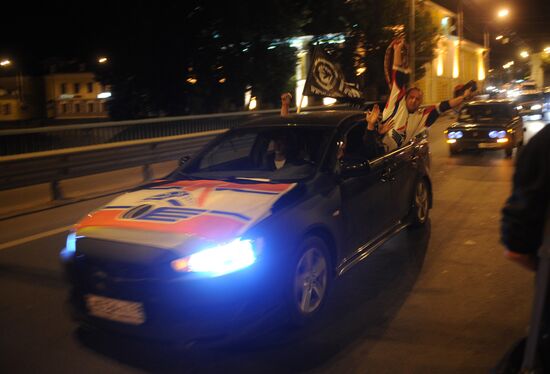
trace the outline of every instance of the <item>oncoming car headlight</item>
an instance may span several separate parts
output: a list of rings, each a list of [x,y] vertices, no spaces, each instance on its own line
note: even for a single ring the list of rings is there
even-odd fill
[[[494,139],[495,138],[499,138],[497,139],[504,138],[506,135],[506,131],[502,130],[498,131],[496,130],[494,130],[489,132],[489,137]]]
[[[532,110],[539,110],[543,107],[539,104],[534,104],[536,105],[533,105],[529,108]]]
[[[450,131],[449,133],[448,131],[447,137],[450,139],[459,139],[463,137],[463,132],[461,131]]]
[[[219,276],[240,270],[250,266],[256,262],[257,254],[254,244],[251,240],[243,240],[239,238],[230,242],[202,250],[185,257],[174,260],[171,263],[172,268],[178,272],[199,273],[212,276]]]

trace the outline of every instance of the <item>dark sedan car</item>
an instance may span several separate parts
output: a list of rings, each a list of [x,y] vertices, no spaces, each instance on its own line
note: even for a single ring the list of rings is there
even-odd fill
[[[533,92],[531,93],[524,93],[518,96],[515,100],[516,108],[522,116],[527,116],[538,115],[542,116],[545,110],[545,105],[544,96],[542,92]]]
[[[135,335],[185,341],[232,338],[258,328],[265,320],[301,326],[317,316],[326,300],[333,281],[364,259],[389,238],[410,225],[422,226],[427,220],[432,199],[427,138],[423,133],[401,148],[388,154],[367,159],[354,148],[362,136],[364,112],[333,111],[260,119],[226,132],[207,145],[204,149],[168,176],[123,195],[85,217],[71,231],[61,255],[71,287],[70,300],[75,317],[84,324]]]
[[[507,157],[511,156],[514,148],[523,145],[524,129],[523,122],[517,111],[513,102],[508,100],[487,100],[485,101],[474,101],[467,104],[460,110],[457,122],[453,123],[445,132],[451,155],[454,155],[463,150],[474,149],[504,149]]]

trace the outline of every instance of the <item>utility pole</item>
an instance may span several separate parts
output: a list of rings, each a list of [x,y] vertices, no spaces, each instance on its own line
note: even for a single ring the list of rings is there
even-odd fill
[[[415,82],[415,70],[416,66],[415,61],[416,57],[415,48],[415,0],[410,0],[410,12],[409,16],[410,20],[409,19],[410,25],[409,41],[410,55],[409,59],[410,77],[410,83],[412,87]]]

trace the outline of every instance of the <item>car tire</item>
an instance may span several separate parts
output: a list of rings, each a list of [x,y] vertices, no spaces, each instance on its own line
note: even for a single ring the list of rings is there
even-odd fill
[[[286,287],[285,297],[286,311],[288,315],[288,322],[291,327],[303,327],[310,323],[318,317],[326,301],[332,281],[331,264],[330,257],[326,243],[320,237],[314,236],[307,236],[299,244],[297,250],[290,267],[288,281]]]
[[[424,226],[427,222],[429,218],[429,212],[430,190],[427,182],[425,178],[422,178],[417,181],[414,192],[412,205],[410,217],[411,217],[411,227],[419,227]]]

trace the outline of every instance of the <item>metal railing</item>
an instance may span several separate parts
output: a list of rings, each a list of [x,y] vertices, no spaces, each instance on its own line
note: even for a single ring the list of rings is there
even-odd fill
[[[68,125],[21,129],[0,130],[0,156],[47,151],[76,147],[172,136],[224,129],[229,129],[249,120],[266,116],[279,114],[279,110],[265,110],[230,113],[160,118],[140,120],[95,123],[91,124]],[[326,106],[306,108],[310,111],[327,110]],[[350,107],[345,105],[338,105],[330,108],[344,109]]]

